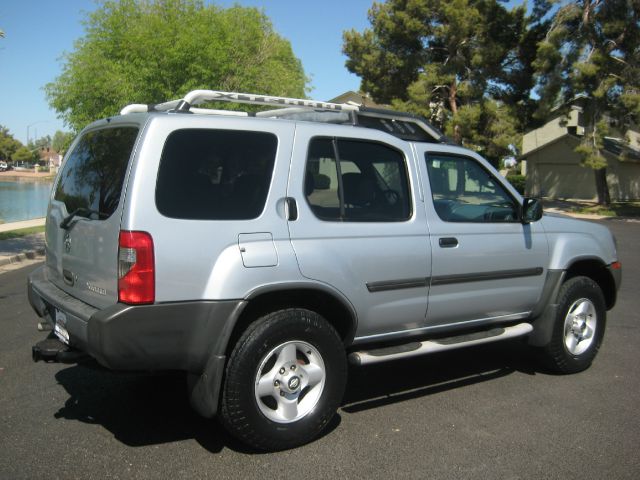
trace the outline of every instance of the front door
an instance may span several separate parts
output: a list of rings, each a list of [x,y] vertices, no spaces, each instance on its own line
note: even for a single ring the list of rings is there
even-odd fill
[[[548,261],[548,243],[541,223],[522,224],[519,220],[519,199],[502,183],[481,158],[468,154],[453,155],[436,146],[424,146],[419,153],[423,175],[432,254],[431,286],[426,324],[428,328],[459,323],[462,327],[526,318],[537,302],[544,283]]]

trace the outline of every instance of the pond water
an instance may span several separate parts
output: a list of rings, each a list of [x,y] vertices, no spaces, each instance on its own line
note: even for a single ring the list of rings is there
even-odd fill
[[[50,192],[51,192],[52,184],[48,182],[16,182],[0,181],[0,219],[6,223],[44,217],[46,213]]]

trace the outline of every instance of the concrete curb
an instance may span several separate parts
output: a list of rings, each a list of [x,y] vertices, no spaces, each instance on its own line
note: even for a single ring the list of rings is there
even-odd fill
[[[15,264],[23,261],[28,259],[31,260],[35,259],[38,257],[43,257],[45,254],[45,248],[39,248],[41,249],[25,251],[21,253],[10,256],[0,256],[0,267],[10,264]]]

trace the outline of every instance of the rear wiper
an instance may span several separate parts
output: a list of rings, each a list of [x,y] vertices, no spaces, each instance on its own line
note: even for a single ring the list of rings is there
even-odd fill
[[[100,219],[108,216],[107,214],[88,208],[80,207],[73,211],[63,219],[59,225],[60,228],[64,229],[68,229],[72,220],[77,216],[81,214],[87,218],[88,218],[88,215],[97,215]]]

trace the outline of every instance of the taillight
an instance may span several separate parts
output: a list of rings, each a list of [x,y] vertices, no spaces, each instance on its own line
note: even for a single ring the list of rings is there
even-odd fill
[[[118,298],[119,302],[130,304],[148,304],[155,302],[155,273],[153,239],[149,233],[136,231],[120,231],[119,238],[118,269]]]

